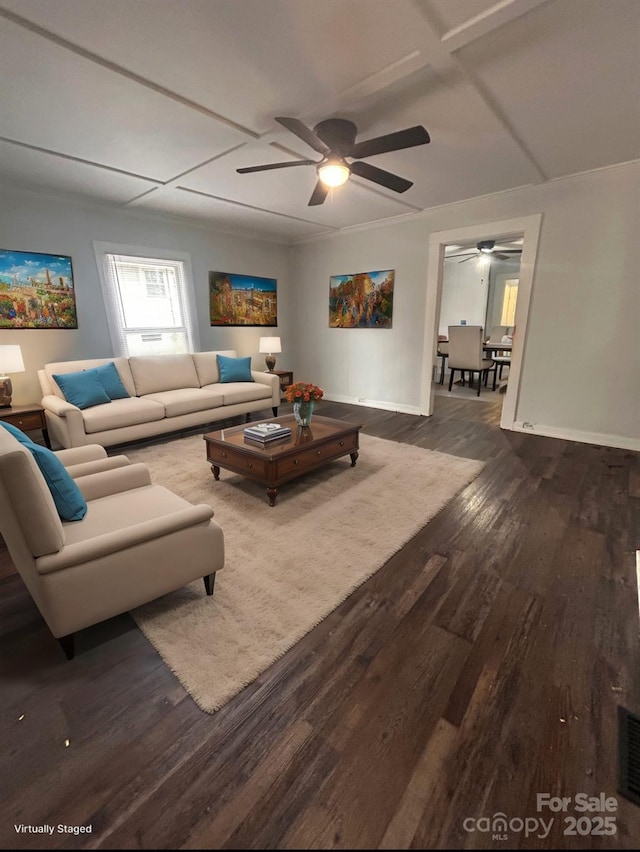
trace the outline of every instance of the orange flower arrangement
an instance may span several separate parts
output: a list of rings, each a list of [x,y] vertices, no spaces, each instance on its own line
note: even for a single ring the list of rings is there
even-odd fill
[[[298,382],[288,386],[285,390],[285,395],[287,402],[293,403],[298,402],[318,401],[322,399],[324,394],[323,390],[319,387],[309,383]]]

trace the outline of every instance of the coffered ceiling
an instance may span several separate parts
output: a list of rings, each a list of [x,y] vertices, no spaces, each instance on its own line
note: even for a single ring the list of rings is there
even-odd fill
[[[629,160],[640,157],[640,2],[634,0],[287,0],[0,0],[0,182],[93,198],[119,207],[164,213],[287,242]],[[240,175],[236,168],[300,158],[321,159],[303,141],[274,121],[275,116],[295,116],[311,127],[327,117],[345,117],[357,123],[359,141],[422,123],[431,136],[431,144],[370,157],[367,162],[415,182],[401,195],[355,176],[331,193],[322,206],[307,206],[317,178],[314,165]]]

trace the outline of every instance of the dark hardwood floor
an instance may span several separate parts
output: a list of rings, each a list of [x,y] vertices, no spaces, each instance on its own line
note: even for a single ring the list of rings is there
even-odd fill
[[[0,710],[2,722],[0,841],[1,848],[244,848],[267,849],[338,848],[637,848],[640,840],[640,809],[617,793],[617,706],[640,710],[639,622],[634,553],[640,546],[640,457],[635,453],[501,431],[498,426],[501,401],[483,403],[440,397],[432,419],[324,402],[322,414],[364,423],[368,434],[486,461],[482,474],[361,588],[270,669],[214,716],[199,710],[127,615],[80,633],[76,660],[68,663],[47,630],[18,575],[0,579]],[[92,834],[17,835],[14,824],[91,825]],[[617,811],[607,814],[575,812],[575,795],[617,797]],[[572,797],[566,813],[536,810],[537,795]],[[481,820],[500,812],[512,823],[504,839],[496,839]],[[616,836],[592,835],[597,816],[615,816]],[[565,834],[570,816],[587,818],[575,835]],[[545,838],[530,820],[554,820]]]

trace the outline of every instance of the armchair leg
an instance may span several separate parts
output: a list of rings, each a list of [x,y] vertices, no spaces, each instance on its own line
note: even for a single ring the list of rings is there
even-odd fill
[[[454,368],[450,368],[449,393],[450,391],[451,393],[453,383],[455,370]]]
[[[75,652],[74,632],[65,636],[59,638],[58,640],[68,660],[73,660]]]
[[[275,406],[273,407],[272,408],[273,416],[276,417],[278,416],[278,408],[279,407]]]
[[[477,395],[479,398],[482,385],[482,371],[478,371],[478,384]]]
[[[251,413],[247,412],[245,416],[245,422],[247,423],[251,422]]]
[[[207,596],[212,596],[214,592],[215,578],[215,573],[212,573],[203,577],[204,584],[205,586]]]

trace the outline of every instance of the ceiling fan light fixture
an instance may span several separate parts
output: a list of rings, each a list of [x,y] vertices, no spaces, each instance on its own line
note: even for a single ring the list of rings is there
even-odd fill
[[[332,159],[318,166],[318,177],[326,186],[333,187],[337,187],[343,185],[349,179],[350,173],[349,167],[344,160],[336,159]]]
[[[479,251],[486,254],[490,254],[494,251],[495,241],[493,240],[485,240],[477,243],[477,247]]]

